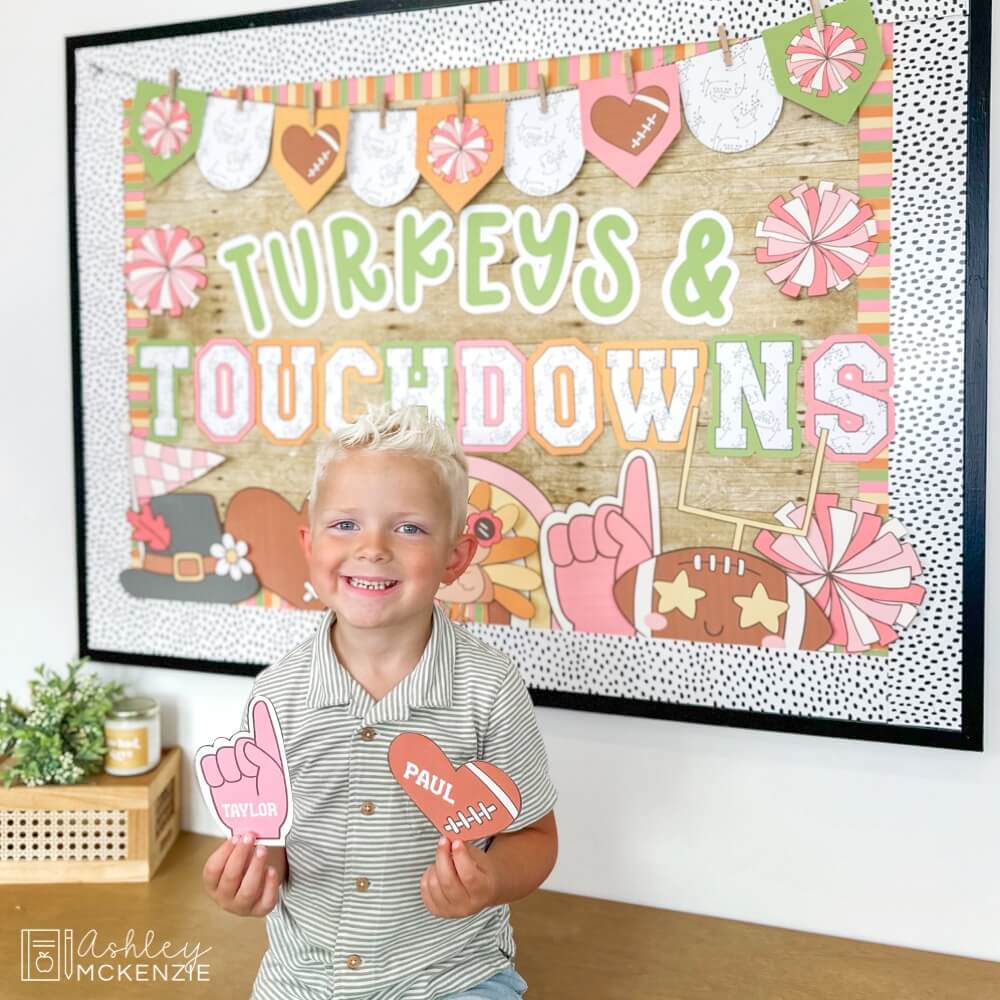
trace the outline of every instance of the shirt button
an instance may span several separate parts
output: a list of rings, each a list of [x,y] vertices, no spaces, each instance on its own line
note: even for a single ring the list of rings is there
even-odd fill
[[[362,964],[362,959],[359,955],[354,954],[347,956],[346,964],[349,969],[354,970],[358,969]]]
[[[365,727],[359,731],[360,738],[365,741],[372,741],[376,735],[376,730],[371,727]]]
[[[362,814],[368,816],[374,813],[375,809],[375,805],[373,802],[366,800],[361,805],[360,810]]]
[[[370,886],[370,882],[368,878],[360,877],[362,878],[357,878],[355,883],[358,891],[363,892],[367,891]]]

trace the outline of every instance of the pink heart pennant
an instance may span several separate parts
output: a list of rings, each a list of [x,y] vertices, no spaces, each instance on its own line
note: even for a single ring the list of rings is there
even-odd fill
[[[292,821],[293,811],[288,778],[288,768],[277,715],[271,702],[265,696],[257,696],[250,705],[250,732],[239,731],[230,738],[220,736],[209,746],[200,747],[195,756],[195,769],[205,802],[231,836],[241,836],[248,832],[255,833],[257,844],[283,845]]]
[[[619,74],[579,83],[579,92],[582,131],[585,148],[634,188],[639,185],[680,131],[681,113],[677,67],[670,65],[634,73],[635,93],[630,93],[625,75]]]

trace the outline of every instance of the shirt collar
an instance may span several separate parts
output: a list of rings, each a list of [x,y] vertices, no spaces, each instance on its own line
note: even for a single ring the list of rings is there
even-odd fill
[[[377,703],[338,660],[331,642],[330,630],[337,613],[331,608],[324,614],[313,641],[309,682],[306,703],[310,708],[354,704],[358,715],[377,717],[382,721],[393,719],[409,719],[409,709],[425,707],[450,707],[452,696],[452,670],[455,653],[454,627],[446,612],[435,602],[433,606],[431,635],[418,662],[411,672]]]

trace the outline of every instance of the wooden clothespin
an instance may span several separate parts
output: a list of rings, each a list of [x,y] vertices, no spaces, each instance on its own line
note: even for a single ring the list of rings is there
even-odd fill
[[[174,69],[170,69],[168,77],[168,92],[169,100],[172,102],[176,100],[176,94],[179,76],[178,70]]]
[[[315,128],[316,122],[316,101],[314,84],[310,81],[307,86],[306,101],[309,114],[309,122],[310,128]]]
[[[237,89],[237,110],[242,112],[244,105],[245,89],[241,84]]]
[[[811,7],[817,29],[822,31],[825,26],[825,24],[822,13],[822,0],[810,0]]]
[[[547,115],[548,111],[547,85],[545,75],[538,75],[538,86],[540,106],[542,113]]]
[[[388,104],[387,97],[385,90],[383,88],[379,100],[379,106],[378,110],[379,114],[379,125],[380,129],[384,129],[386,124],[387,104]]]
[[[726,67],[732,67],[732,58],[728,36],[724,24],[720,23],[718,29],[718,35],[723,56],[723,60]]]
[[[465,90],[464,86],[460,86],[458,92],[458,103],[457,101],[458,115],[459,119],[464,119],[465,115]]]
[[[632,63],[632,54],[631,50],[626,50],[623,54],[624,67],[628,91],[629,94],[635,94],[635,86],[634,73]]]

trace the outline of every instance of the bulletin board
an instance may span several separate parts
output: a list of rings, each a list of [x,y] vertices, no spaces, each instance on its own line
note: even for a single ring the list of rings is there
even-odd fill
[[[605,4],[508,1],[459,5],[354,4],[67,39],[80,645],[94,659],[252,675],[313,633],[322,611],[297,542],[319,443],[373,402],[421,404],[452,427],[470,460],[467,530],[480,543],[470,569],[436,598],[451,618],[515,658],[538,705],[959,749],[982,749],[987,79],[989,27],[958,2],[717,4],[624,3],[612,18]]]

